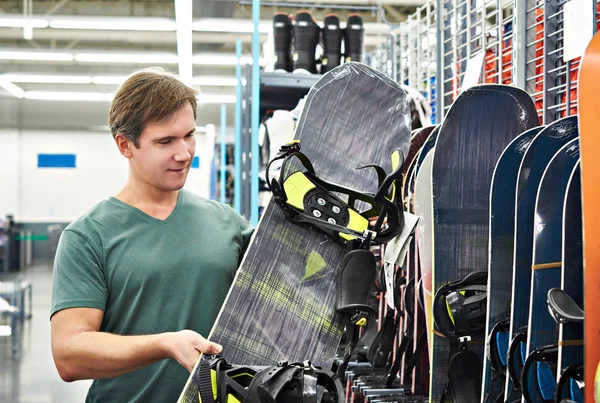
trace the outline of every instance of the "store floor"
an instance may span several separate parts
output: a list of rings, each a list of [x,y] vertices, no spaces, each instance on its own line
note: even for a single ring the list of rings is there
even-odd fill
[[[23,272],[25,278],[31,282],[33,295],[32,302],[33,307],[32,318],[26,321],[23,331],[22,338],[23,348],[20,359],[14,361],[11,356],[11,342],[10,337],[0,337],[0,402],[15,403],[83,403],[91,381],[81,381],[70,383],[66,383],[61,380],[53,363],[50,344],[50,326],[49,315],[51,295],[52,268],[48,266],[35,266]],[[8,324],[4,319],[0,319],[0,324]]]

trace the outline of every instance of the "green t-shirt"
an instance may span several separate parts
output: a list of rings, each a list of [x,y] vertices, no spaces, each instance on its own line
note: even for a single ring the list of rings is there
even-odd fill
[[[102,309],[104,313],[100,331],[123,335],[142,335],[191,329],[205,336],[209,333],[229,289],[253,230],[249,223],[229,206],[201,198],[188,191],[181,190],[174,210],[166,220],[156,219],[135,208],[112,197],[100,203],[67,227],[61,236],[55,260],[51,315],[65,308],[86,307]],[[190,374],[175,360],[166,359],[116,378],[95,380],[88,393],[86,402],[176,402]]]

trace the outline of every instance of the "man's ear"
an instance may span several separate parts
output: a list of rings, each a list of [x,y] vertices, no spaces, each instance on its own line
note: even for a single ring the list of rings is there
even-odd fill
[[[119,133],[115,136],[115,141],[119,150],[119,151],[123,156],[127,158],[131,158],[132,157],[132,153],[131,148],[133,147],[133,143],[123,135]]]

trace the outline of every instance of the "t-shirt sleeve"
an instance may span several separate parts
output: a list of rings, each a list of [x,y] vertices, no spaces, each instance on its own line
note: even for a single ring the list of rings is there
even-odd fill
[[[56,254],[54,266],[54,272],[52,288],[51,317],[58,311],[69,308],[81,307],[105,309],[108,294],[107,285],[104,274],[101,256],[86,237],[74,230],[66,229],[61,235]]]
[[[253,233],[255,229],[243,216],[234,211],[239,224],[242,238],[242,252],[239,256],[243,257],[250,242]]]

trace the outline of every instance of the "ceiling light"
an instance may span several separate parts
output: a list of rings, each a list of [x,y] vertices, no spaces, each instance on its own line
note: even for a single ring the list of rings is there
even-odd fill
[[[127,76],[92,76],[91,80],[93,84],[114,85],[120,85],[129,77]]]
[[[216,94],[203,94],[201,93],[198,97],[198,101],[202,104],[215,104],[232,103],[236,103],[236,95]]]
[[[141,53],[137,54],[133,53],[77,53],[75,56],[75,60],[79,62],[111,63],[151,64],[178,64],[178,58],[175,54],[145,53]]]
[[[187,85],[191,84],[193,72],[192,57],[192,0],[175,0],[175,9],[177,28],[176,32],[177,44],[178,66],[179,69],[178,74],[180,79]]]
[[[55,52],[47,52],[25,51],[0,51],[0,59],[5,60],[20,60],[43,61],[73,61],[73,55],[69,53]]]
[[[114,93],[90,92],[72,92],[50,91],[27,91],[23,93],[25,99],[33,100],[56,101],[87,101],[110,102],[114,98]],[[236,95],[218,94],[199,94],[198,99],[201,104],[209,104],[236,103]],[[2,82],[0,77],[0,83]]]
[[[22,83],[46,83],[69,84],[88,84],[92,83],[92,79],[90,76],[74,75],[57,75],[35,74],[7,73],[1,76],[13,82]]]
[[[113,93],[90,92],[67,92],[45,91],[26,91],[24,95],[24,99],[37,100],[60,101],[111,101],[114,95]]]
[[[15,28],[23,28],[27,25],[33,28],[47,28],[49,24],[47,20],[43,19],[31,18],[30,19],[9,17],[0,17],[0,27]]]
[[[252,21],[237,19],[238,20],[230,19],[219,19],[203,18],[194,21],[192,25],[192,30],[200,32],[213,32],[236,33],[251,33],[255,30]],[[270,33],[272,30],[272,22],[264,22],[259,25],[259,33]]]
[[[5,89],[8,92],[14,96],[18,98],[23,98],[24,94],[24,91],[19,87],[14,84],[9,80],[1,76],[0,77],[0,87]]]
[[[100,17],[96,18],[92,17],[74,17],[72,18],[64,17],[49,20],[49,27],[59,29],[78,29],[101,30],[113,30],[156,31],[176,31],[176,25],[175,21],[167,18],[125,18],[111,17],[113,18]]]
[[[234,77],[229,77],[207,76],[197,76],[192,79],[192,84],[200,86],[237,86],[237,79]]]

